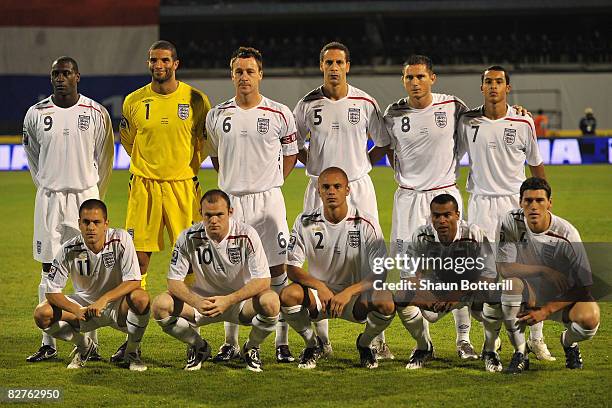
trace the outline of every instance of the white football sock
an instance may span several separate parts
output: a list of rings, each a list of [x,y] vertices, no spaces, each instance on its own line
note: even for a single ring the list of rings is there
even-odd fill
[[[128,334],[128,338],[126,350],[126,354],[134,352],[137,350],[141,341],[148,324],[150,315],[148,311],[145,314],[139,315],[135,313],[130,309],[128,309],[126,321]]]
[[[317,336],[319,336],[323,344],[330,344],[329,333],[329,323],[328,319],[324,319],[316,322],[313,322],[315,330]]]
[[[522,299],[522,295],[510,294],[502,294],[501,299],[502,309],[504,321],[504,324],[508,333],[509,339],[515,350],[524,354],[526,349],[525,338],[524,332],[525,328],[523,325],[519,325],[517,315],[521,309]]]
[[[300,305],[295,306],[281,307],[282,312],[285,314],[287,323],[303,338],[307,347],[313,347],[317,345],[316,336],[311,326],[311,320],[307,308]]]
[[[530,332],[529,337],[531,341],[543,339],[543,326],[544,322],[543,321],[530,326],[529,325]]]
[[[457,346],[462,340],[470,343],[471,318],[468,306],[465,306],[459,309],[453,309],[452,312],[454,318],[456,334],[456,342]]]
[[[224,322],[225,338],[225,344],[233,345],[239,349],[239,325],[234,323],[228,322]]]
[[[362,347],[369,347],[373,339],[376,337],[389,326],[395,314],[389,315],[384,315],[376,311],[372,311],[367,314],[367,320],[364,332],[362,334],[359,339],[359,345]]]
[[[159,320],[156,320],[164,332],[189,345],[199,348],[204,345],[204,341],[199,334],[190,324],[187,320],[181,317],[170,316]]]
[[[579,342],[591,339],[596,333],[598,329],[599,325],[593,329],[585,329],[579,325],[575,322],[572,322],[564,333],[562,339],[562,343],[564,347],[574,347]]]
[[[42,282],[43,277],[46,276],[47,272],[41,271],[41,281],[38,287],[38,298],[40,304],[46,300],[46,286]],[[57,349],[57,346],[55,338],[51,336],[43,330],[42,335],[42,345],[48,345],[56,349]]]
[[[276,327],[276,334],[275,343],[277,347],[281,345],[288,345],[288,325],[285,320],[285,316],[281,312],[281,314]],[[283,288],[287,286],[287,275],[288,274],[284,273],[276,277],[271,277],[271,289],[279,295]]]
[[[424,319],[420,309],[415,306],[397,307],[397,313],[400,320],[404,326],[415,340],[417,344],[417,349],[422,350],[429,350],[431,343],[431,338],[429,332],[429,322],[425,319]]]
[[[247,349],[255,347],[258,348],[265,338],[273,332],[278,323],[279,315],[268,317],[264,316],[260,314],[258,314],[252,318],[252,328],[246,346]]]

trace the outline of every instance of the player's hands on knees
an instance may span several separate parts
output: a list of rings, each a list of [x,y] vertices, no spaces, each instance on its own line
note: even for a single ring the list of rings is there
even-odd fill
[[[513,105],[512,107],[515,111],[516,114],[521,114],[519,115],[524,116],[528,115],[532,118],[532,114],[524,107],[520,105]]]
[[[334,297],[334,293],[325,285],[323,283],[322,287],[317,289],[317,293],[319,300],[320,300],[324,310],[330,311],[330,303],[333,297]]]
[[[536,308],[538,309],[533,309],[520,312],[517,315],[519,323],[523,323],[531,326],[547,319],[549,315],[549,311],[545,308]]]
[[[207,317],[215,317],[225,312],[232,304],[230,298],[227,296],[214,296],[204,298],[205,301],[208,301],[208,304],[204,305],[204,311],[203,315]]]
[[[87,307],[87,312],[86,314],[87,318],[100,317],[107,304],[106,300],[102,298],[100,298],[95,302]]]
[[[88,307],[80,307],[75,311],[73,312],[78,321],[86,321],[88,318],[87,314],[88,310]]]
[[[334,318],[340,317],[342,314],[346,305],[350,302],[351,298],[350,294],[343,291],[333,296],[330,302],[330,316]]]

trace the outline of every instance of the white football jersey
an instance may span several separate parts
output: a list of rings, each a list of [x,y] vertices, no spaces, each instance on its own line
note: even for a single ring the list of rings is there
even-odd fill
[[[223,191],[235,195],[262,192],[283,185],[283,156],[297,155],[296,129],[293,115],[289,108],[282,104],[264,97],[256,107],[246,110],[239,107],[233,98],[216,106],[208,112],[206,126],[210,147],[210,157],[219,157],[219,186]]]
[[[36,186],[55,191],[63,191],[67,190],[82,191],[98,185],[100,196],[103,197],[110,179],[114,156],[114,139],[111,121],[107,110],[101,105],[81,94],[78,102],[70,108],[62,108],[55,105],[51,96],[30,107],[26,114],[23,125],[23,144],[28,160],[29,168]]]
[[[473,194],[490,195],[510,195],[519,193],[521,183],[525,180],[525,161],[532,166],[543,164],[536,138],[534,124],[531,117],[518,115],[509,105],[505,117],[497,120],[488,119],[484,115],[484,107],[482,106],[461,115],[458,129],[461,155],[466,149],[469,155],[470,171],[467,183],[467,191]]]
[[[423,225],[415,231],[407,248],[406,254],[412,259],[440,258],[443,260],[448,257],[455,259],[458,257],[466,259],[470,258],[474,260],[474,265],[476,265],[477,258],[481,258],[478,267],[479,276],[492,279],[496,279],[497,275],[495,261],[495,254],[492,246],[482,230],[476,224],[470,224],[463,220],[459,220],[457,227],[457,231],[452,243],[447,246],[441,243],[436,230],[432,224]],[[409,277],[414,276],[414,270],[400,270],[401,277]],[[464,271],[459,270],[455,270],[458,279],[461,279]]]
[[[89,304],[93,303],[106,293],[120,285],[124,281],[141,280],[140,269],[132,238],[125,230],[109,228],[107,232],[104,247],[99,253],[95,254],[85,245],[83,238],[80,234],[64,243],[53,261],[51,269],[43,280],[46,287],[46,293],[61,293],[70,277],[75,294],[79,296]]]
[[[366,93],[354,87],[349,85],[347,97],[335,101],[324,96],[323,87],[317,88],[309,93],[297,103],[294,112],[298,132],[297,136],[298,148],[303,149],[308,135],[310,140],[308,152],[307,175],[318,177],[322,171],[329,167],[335,166],[344,170],[348,176],[350,182],[356,180],[367,174],[372,168],[368,156],[367,145],[368,135],[374,142],[376,146],[384,147],[391,143],[384,127],[380,110],[376,100]]]
[[[384,115],[384,122],[391,141],[391,147],[394,151],[394,160],[395,178],[400,187],[423,191],[455,185],[459,159],[456,147],[456,126],[459,116],[468,110],[467,106],[459,99],[454,96],[434,93],[432,104],[422,109],[411,108],[408,104],[408,98],[404,98],[388,106]]]
[[[200,296],[217,296],[230,294],[244,287],[251,279],[260,278],[270,278],[269,268],[260,238],[254,228],[246,224],[230,218],[230,225],[228,234],[221,242],[217,243],[209,238],[202,222],[195,224],[181,233],[174,248],[168,274],[168,279],[183,281],[191,269],[195,275],[195,281],[191,289]]]
[[[308,260],[308,273],[315,278],[323,282],[336,294],[351,285],[356,283],[373,273],[373,267],[376,258],[384,258],[387,254],[384,238],[378,222],[371,216],[361,213],[356,208],[349,206],[349,210],[345,219],[336,224],[331,223],[325,219],[321,206],[312,212],[299,214],[294,224],[288,247],[288,264],[300,267]]]
[[[591,271],[587,255],[578,232],[574,226],[566,220],[551,213],[551,222],[548,230],[541,233],[533,233],[526,222],[523,209],[516,209],[508,213],[500,222],[497,235],[499,240],[497,251],[497,262],[504,263],[516,263],[532,265],[544,265],[556,270],[566,276],[570,287],[577,286],[589,286],[593,284]]]

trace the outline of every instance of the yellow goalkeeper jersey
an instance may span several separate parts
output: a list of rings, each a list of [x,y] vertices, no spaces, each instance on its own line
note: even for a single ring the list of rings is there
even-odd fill
[[[131,158],[130,173],[146,178],[158,180],[183,180],[195,177],[205,156],[204,152],[205,124],[206,116],[211,107],[208,97],[204,93],[180,81],[177,90],[170,94],[164,95],[154,92],[149,84],[129,94],[124,100],[120,128],[121,143]]]

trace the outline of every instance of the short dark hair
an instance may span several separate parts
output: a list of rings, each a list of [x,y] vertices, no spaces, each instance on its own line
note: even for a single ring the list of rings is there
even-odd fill
[[[71,57],[67,56],[61,56],[55,60],[52,64],[52,66],[56,64],[63,63],[70,63],[75,73],[79,73],[79,69],[76,60]]]
[[[87,210],[99,209],[102,213],[105,220],[107,219],[107,207],[104,202],[98,199],[88,199],[83,202],[80,206],[79,211],[79,218],[81,215],[82,211]]]
[[[549,184],[545,179],[536,177],[530,177],[525,180],[521,185],[520,190],[520,200],[522,200],[523,194],[526,190],[544,190],[546,193],[548,199],[550,199],[552,192],[551,186]]]
[[[338,173],[341,175],[348,185],[349,181],[348,177],[345,171],[342,169],[338,167],[329,167],[325,169],[320,173],[319,178],[323,177],[325,175],[329,174]]]
[[[254,58],[256,61],[260,71],[263,69],[263,61],[262,56],[260,51],[252,47],[246,47],[242,46],[233,52],[230,61],[230,68],[232,71],[234,61],[238,58]]]
[[[482,72],[481,77],[481,84],[484,83],[484,77],[487,71],[495,71],[504,72],[505,80],[507,85],[511,84],[510,83],[510,75],[509,75],[507,70],[501,66],[497,65],[494,65],[487,68]]]
[[[150,54],[150,51],[158,49],[167,50],[171,52],[171,56],[173,60],[177,60],[178,58],[177,51],[175,45],[168,41],[164,40],[160,40],[155,42],[150,46],[150,47],[148,51]]]
[[[322,62],[323,61],[325,52],[332,49],[340,50],[344,52],[345,54],[345,58],[346,62],[350,62],[350,53],[348,47],[340,42],[334,41],[324,45],[320,52],[320,62]]]
[[[409,56],[407,60],[404,62],[402,70],[402,76],[405,71],[405,67],[412,65],[425,65],[425,66],[429,72],[433,73],[433,67],[431,59],[427,56],[423,55],[419,55],[413,54],[414,55]]]
[[[231,208],[230,198],[225,192],[219,189],[211,189],[204,193],[200,201],[200,206],[205,201],[209,203],[216,203],[220,198],[226,202],[228,210]]]
[[[458,213],[459,209],[458,203],[454,196],[445,193],[436,196],[433,198],[430,204],[430,211],[434,203],[435,204],[441,205],[449,203],[453,203],[454,210]]]

